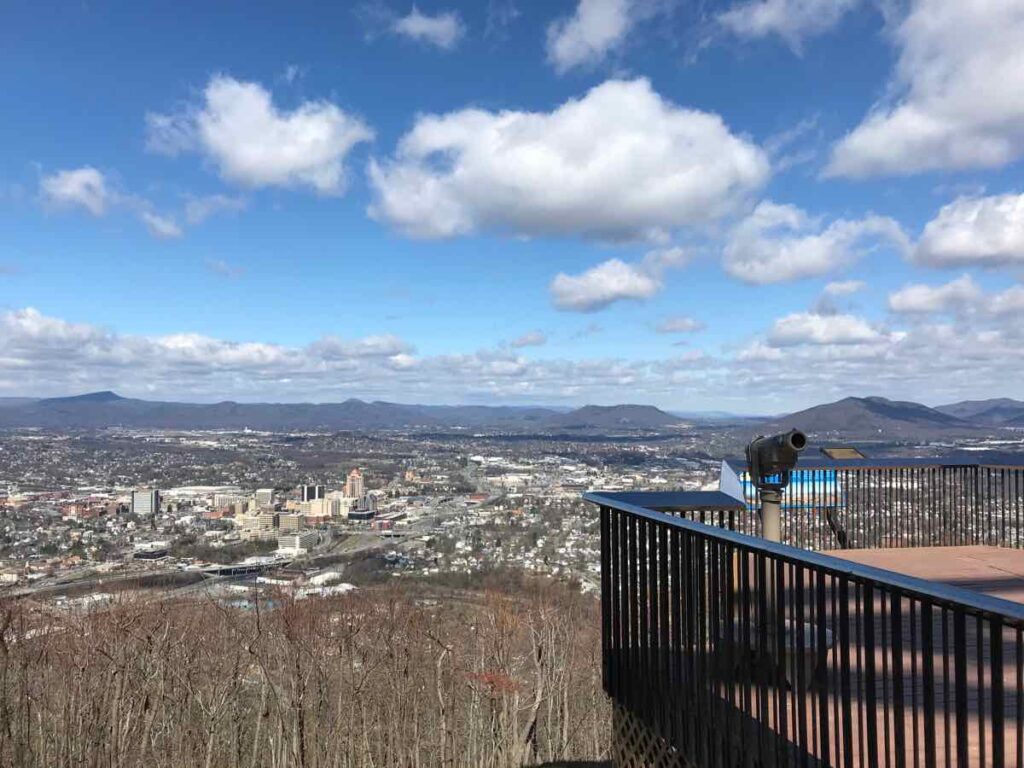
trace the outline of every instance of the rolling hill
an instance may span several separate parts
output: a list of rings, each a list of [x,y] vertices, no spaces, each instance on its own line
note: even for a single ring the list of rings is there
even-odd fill
[[[657,430],[682,424],[685,420],[648,405],[632,405],[598,406],[588,405],[565,414],[561,414],[550,417],[546,420],[547,425],[553,427],[560,426],[566,429],[628,429]]]
[[[849,397],[838,401],[817,406],[769,421],[761,427],[767,430],[781,430],[795,427],[815,435],[832,435],[843,438],[883,437],[893,439],[925,439],[943,436],[966,436],[979,433],[980,428],[967,421],[918,403],[892,400],[880,397]]]

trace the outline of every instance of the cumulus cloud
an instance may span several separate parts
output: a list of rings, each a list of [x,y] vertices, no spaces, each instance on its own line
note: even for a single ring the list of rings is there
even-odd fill
[[[723,252],[723,266],[729,274],[745,282],[756,284],[776,283],[829,274],[850,264],[862,255],[865,249],[883,244],[891,244],[904,251],[909,248],[909,242],[898,223],[890,218],[872,215],[856,220],[839,219],[826,226],[797,207],[764,201],[732,230]]]
[[[336,400],[354,396],[396,399],[408,402],[493,402],[497,399],[545,401],[584,397],[601,402],[617,402],[624,386],[650,385],[652,393],[678,390],[666,368],[656,361],[625,361],[613,359],[529,361],[507,346],[470,353],[418,357],[409,343],[386,334],[357,339],[326,337],[304,346],[229,341],[187,332],[162,336],[132,336],[47,316],[31,308],[0,314],[0,393],[59,394],[113,388],[135,395],[179,398],[184,390],[196,399],[289,400]]]
[[[103,173],[90,165],[74,169],[62,170],[42,178],[40,182],[40,191],[44,202],[55,207],[81,207],[94,216],[101,216],[106,213],[113,200],[114,196],[108,188],[106,178]]]
[[[783,352],[780,348],[769,345],[761,341],[755,341],[742,348],[737,355],[737,360],[741,362],[762,361],[770,361],[781,360],[783,357]]]
[[[327,359],[340,359],[354,357],[390,357],[401,354],[408,354],[415,351],[412,346],[397,336],[385,334],[369,336],[355,341],[346,340],[335,336],[327,336],[310,345],[310,351],[317,355]]]
[[[353,376],[387,380],[383,372],[406,366],[415,348],[397,337],[385,335],[351,339],[327,336],[301,348],[261,342],[223,340],[195,333],[177,333],[160,336],[125,335],[87,324],[78,324],[44,314],[30,307],[0,314],[0,387],[9,389],[17,383],[8,377],[20,370],[22,391],[65,391],[122,386],[128,377],[139,382],[158,383],[164,393],[197,392],[218,396],[279,388],[284,377],[300,386],[321,387],[341,386]]]
[[[833,296],[845,296],[854,294],[864,289],[866,286],[865,282],[860,280],[847,280],[845,281],[836,281],[830,282],[824,287],[823,291],[826,295]]]
[[[115,190],[103,173],[90,166],[84,166],[76,169],[61,170],[40,179],[40,197],[44,205],[55,208],[82,208],[94,216],[101,217],[116,209],[128,211],[137,217],[155,237],[163,239],[177,239],[184,233],[173,216],[157,213],[150,202],[144,198]]]
[[[665,269],[682,267],[686,262],[686,255],[682,249],[674,248],[649,252],[640,263],[631,264],[612,258],[577,275],[559,273],[551,282],[550,289],[555,306],[563,311],[594,312],[605,308],[618,301],[648,299],[662,289]]]
[[[692,333],[700,331],[705,328],[705,324],[700,321],[688,316],[676,316],[663,319],[658,325],[656,329],[658,333],[667,334]]]
[[[395,18],[392,29],[395,33],[405,37],[432,45],[444,50],[452,50],[465,34],[465,26],[457,13],[452,11],[439,12],[433,15],[425,14],[414,5],[407,15]]]
[[[947,401],[982,395],[978,383],[1016,381],[1024,370],[1024,325],[991,317],[982,325],[917,322],[906,332],[875,329],[864,320],[838,321],[832,318],[783,322],[783,339],[753,341],[726,358],[696,352],[657,360],[604,358],[529,360],[508,345],[474,352],[418,356],[409,343],[387,334],[356,339],[326,337],[302,346],[226,340],[188,332],[157,336],[130,335],[49,316],[30,308],[0,313],[0,394],[56,395],[113,388],[133,396],[180,399],[183,391],[196,400],[335,401],[354,396],[410,402],[522,402],[613,403],[625,400],[671,405],[701,403],[701,407],[744,406],[780,411],[851,394],[864,394],[867,381],[871,392],[904,399]]]
[[[749,39],[777,36],[783,39],[792,49],[799,52],[805,39],[824,33],[834,28],[845,15],[860,4],[860,0],[748,0],[736,4],[716,17],[720,25],[738,37]]]
[[[933,286],[922,284],[908,285],[888,296],[888,306],[891,311],[904,314],[923,314],[964,310],[975,305],[982,294],[981,289],[968,274],[941,286]]]
[[[578,275],[557,274],[550,287],[554,302],[559,309],[585,312],[598,311],[618,301],[628,299],[639,300],[648,299],[661,289],[662,283],[657,277],[648,273],[640,266],[628,264],[618,259],[610,259]]]
[[[547,343],[547,338],[546,334],[538,330],[534,330],[526,333],[516,338],[510,343],[513,348],[521,348],[533,346],[541,346]]]
[[[174,239],[179,238],[184,234],[181,228],[172,218],[144,210],[139,213],[140,218],[154,236],[163,239]]]
[[[610,52],[622,44],[637,19],[636,0],[579,0],[573,15],[552,22],[547,31],[547,57],[559,73],[575,67],[598,63]]]
[[[680,107],[661,98],[644,78],[630,81],[610,80],[547,113],[466,109],[442,115],[423,115],[401,140],[392,159],[370,161],[369,177],[376,194],[369,215],[415,237],[449,237],[487,230],[527,236],[578,234],[592,238],[615,240],[643,238],[684,227],[703,227],[733,212],[767,181],[771,167],[763,150],[732,133],[718,115]]]
[[[804,312],[790,314],[775,321],[768,337],[769,345],[776,347],[784,347],[804,344],[827,345],[862,344],[884,340],[887,336],[861,318],[846,314],[834,314],[826,315]]]
[[[800,407],[850,395],[879,394],[893,398],[930,402],[943,402],[998,395],[998,382],[1017,381],[1024,372],[1024,326],[1014,317],[989,313],[957,317],[951,322],[920,317],[906,330],[878,331],[877,339],[861,329],[866,341],[845,343],[804,343],[779,346],[757,339],[736,353],[729,368],[729,382],[737,391],[771,393],[770,398],[788,401]],[[1017,307],[1024,307],[1024,291],[1002,292],[1020,303]],[[817,339],[828,338],[819,332]]]
[[[1024,286],[1016,285],[999,292],[985,293],[969,275],[964,275],[943,285],[910,284],[891,294],[888,299],[889,310],[899,314],[922,315],[945,313],[972,316],[976,319],[996,319],[1024,314]]]
[[[1017,316],[1024,315],[1024,286],[1016,285],[991,296],[985,304],[985,309],[992,315],[997,317],[1008,316]]]
[[[989,168],[1002,166],[1020,157],[1024,147],[1024,6],[1018,0],[916,0],[894,33],[900,53],[889,91],[897,96],[875,106],[862,122],[835,146],[825,174],[858,178],[881,175],[906,174],[935,169]]]
[[[308,101],[289,111],[275,105],[270,93],[260,83],[240,81],[228,76],[213,76],[204,89],[200,103],[187,106],[177,114],[147,114],[147,145],[151,150],[173,155],[185,151],[199,152],[214,163],[225,180],[247,187],[309,187],[322,194],[342,194],[346,185],[345,159],[354,146],[373,139],[373,131],[361,120],[328,101]]]
[[[915,262],[937,267],[968,266],[972,265],[989,267],[1024,264],[1024,195],[1006,194],[986,197],[962,197],[942,207],[936,217],[927,223],[914,251]]]

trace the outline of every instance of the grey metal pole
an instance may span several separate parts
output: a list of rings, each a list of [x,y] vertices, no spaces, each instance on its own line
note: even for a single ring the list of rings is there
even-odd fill
[[[780,491],[774,490],[764,490],[760,493],[761,501],[762,535],[764,539],[775,542],[781,542],[781,505],[782,495]]]

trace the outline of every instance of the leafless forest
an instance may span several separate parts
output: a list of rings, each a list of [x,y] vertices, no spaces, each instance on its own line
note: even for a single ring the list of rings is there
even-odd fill
[[[459,591],[409,586],[370,589],[339,598],[282,602],[272,610],[236,610],[204,598],[180,602],[146,602],[126,597],[113,606],[70,617],[24,601],[0,606],[0,765],[13,766],[319,767],[382,768],[390,766],[499,768],[604,757],[608,749],[609,710],[600,688],[599,626],[596,601],[557,586],[539,584],[517,591]]]

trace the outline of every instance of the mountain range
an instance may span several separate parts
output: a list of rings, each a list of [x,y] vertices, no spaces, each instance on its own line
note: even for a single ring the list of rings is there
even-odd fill
[[[179,429],[338,430],[481,428],[546,431],[603,430],[659,430],[683,424],[683,420],[649,405],[586,406],[567,412],[540,407],[492,406],[444,406],[412,405],[352,399],[337,403],[311,404],[251,403],[223,402],[208,404],[151,401],[122,397],[113,392],[104,391],[69,397],[39,399],[11,398],[0,401],[0,427],[27,427],[61,429],[87,429],[112,427]]]
[[[768,431],[796,427],[815,435],[841,438],[934,439],[977,436],[1005,427],[1024,427],[1024,402],[1007,399],[960,402],[933,408],[915,402],[890,400],[882,397],[848,397],[837,401],[812,407],[786,416],[771,419],[758,428]]]
[[[849,439],[875,438],[909,440],[975,437],[1010,427],[1024,428],[1024,402],[1004,398],[953,403],[932,408],[915,402],[895,401],[880,397],[849,397],[780,417],[726,419],[727,414],[690,414],[685,418],[648,405],[585,406],[572,410],[534,406],[414,405],[352,399],[336,403],[240,403],[228,401],[211,404],[151,401],[124,397],[105,391],[68,397],[46,398],[0,398],[0,428],[90,429],[112,427],[176,429],[337,430],[428,429],[483,429],[546,433],[645,431],[667,431],[695,421],[724,428],[765,433],[797,427],[820,438]]]
[[[1024,402],[1008,398],[998,398],[985,400],[965,401],[936,407],[940,412],[979,424],[1018,426],[1024,425]]]

